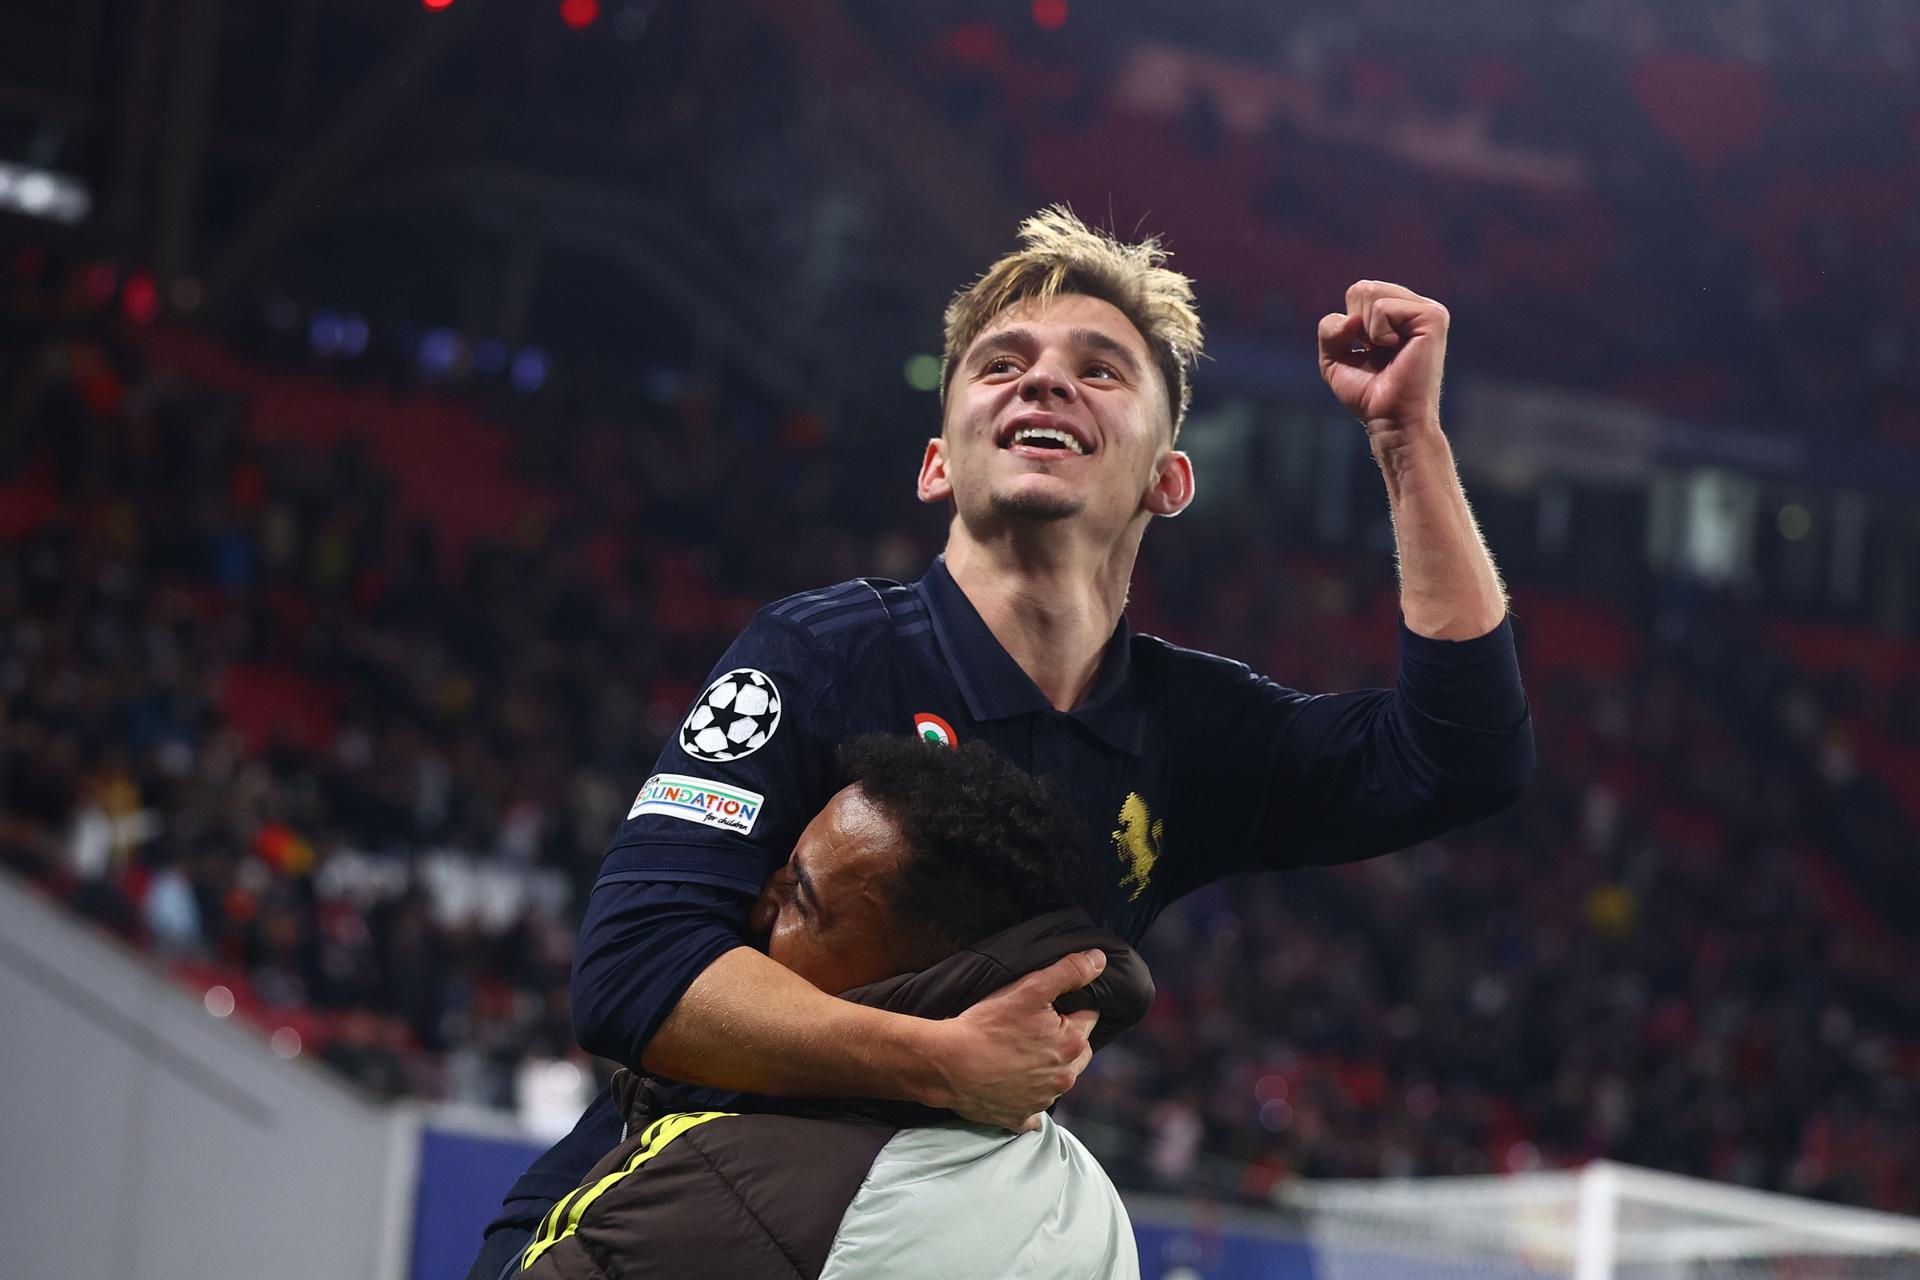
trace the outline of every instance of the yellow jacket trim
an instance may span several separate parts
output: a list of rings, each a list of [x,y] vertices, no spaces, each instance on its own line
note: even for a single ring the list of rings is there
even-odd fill
[[[575,1232],[586,1210],[604,1193],[643,1165],[685,1132],[713,1120],[738,1113],[710,1111],[671,1114],[656,1121],[643,1132],[639,1146],[625,1164],[561,1200],[549,1211],[526,1251],[520,1269],[527,1270],[549,1249]]]

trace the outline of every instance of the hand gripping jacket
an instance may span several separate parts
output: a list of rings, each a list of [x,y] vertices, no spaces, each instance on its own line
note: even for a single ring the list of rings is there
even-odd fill
[[[531,1280],[640,1280],[647,1277],[807,1280],[993,1278],[1136,1277],[1139,1271],[1130,1223],[1109,1179],[1079,1142],[1048,1119],[1037,1132],[1017,1135],[964,1123],[949,1113],[905,1102],[759,1099],[742,1113],[676,1110],[671,1087],[622,1071],[614,1088],[628,1119],[627,1138],[548,1213],[512,1275]],[[928,1018],[952,1017],[1018,977],[1080,950],[1101,947],[1108,966],[1092,985],[1057,1002],[1062,1013],[1093,1007],[1101,1013],[1092,1041],[1096,1050],[1144,1016],[1153,998],[1152,978],[1136,953],[1077,909],[1043,915],[925,969],[844,994],[858,1003]]]

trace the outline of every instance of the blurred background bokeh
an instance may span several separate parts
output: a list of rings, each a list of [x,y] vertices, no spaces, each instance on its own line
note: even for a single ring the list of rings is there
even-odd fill
[[[1210,336],[1186,438],[1200,473],[1196,508],[1148,538],[1130,609],[1134,627],[1246,660],[1289,686],[1325,691],[1391,681],[1396,633],[1391,533],[1378,473],[1313,369],[1313,326],[1356,277],[1398,280],[1452,309],[1446,426],[1509,584],[1542,767],[1526,801],[1497,819],[1384,860],[1234,883],[1183,903],[1148,938],[1161,995],[1150,1022],[1101,1055],[1062,1107],[1124,1186],[1258,1205],[1296,1177],[1458,1174],[1567,1167],[1598,1156],[1864,1206],[1920,1213],[1920,309],[1920,9],[1864,0],[1356,0],[1350,3],[774,0],[730,6],[619,0],[72,0],[8,7],[0,41],[0,863],[226,1010],[375,1095],[481,1104],[563,1132],[606,1070],[573,1045],[566,996],[573,931],[607,839],[713,661],[758,604],[849,576],[917,577],[945,531],[911,496],[920,445],[936,428],[940,307],[1052,201],[1123,234],[1159,234],[1195,282]]]

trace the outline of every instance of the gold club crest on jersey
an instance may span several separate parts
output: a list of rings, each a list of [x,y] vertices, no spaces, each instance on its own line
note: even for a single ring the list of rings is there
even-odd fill
[[[1136,792],[1130,792],[1121,806],[1118,817],[1119,828],[1111,833],[1117,856],[1129,869],[1119,882],[1119,888],[1130,889],[1128,901],[1136,901],[1148,886],[1153,869],[1161,854],[1164,834],[1164,821],[1152,819],[1147,802]]]

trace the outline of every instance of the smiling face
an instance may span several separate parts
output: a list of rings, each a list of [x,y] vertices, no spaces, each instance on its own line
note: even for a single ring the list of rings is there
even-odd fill
[[[896,926],[892,886],[907,850],[899,827],[852,786],[841,790],[803,831],[787,864],[769,878],[749,917],[750,932],[768,936],[768,955],[831,995],[922,967],[929,957],[913,954]]]
[[[1191,465],[1171,444],[1171,408],[1166,389],[1140,333],[1116,306],[1079,293],[1017,302],[991,321],[954,364],[941,437],[929,443],[918,490],[924,502],[954,501],[962,524],[982,530],[1001,522],[1046,523],[1075,520],[1098,536],[1116,536],[1149,514],[1176,514],[1192,495]]]

